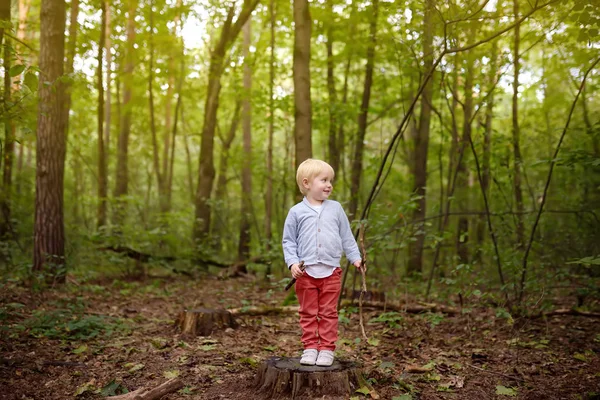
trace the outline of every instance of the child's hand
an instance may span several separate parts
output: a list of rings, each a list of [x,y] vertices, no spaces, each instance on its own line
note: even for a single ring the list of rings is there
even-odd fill
[[[360,272],[361,268],[365,273],[367,269],[366,264],[363,267],[362,260],[358,260],[353,263],[353,264]]]
[[[290,270],[292,274],[293,278],[297,279],[301,277],[304,273],[304,272],[301,268],[300,270],[300,265],[299,263],[297,264],[293,264]]]

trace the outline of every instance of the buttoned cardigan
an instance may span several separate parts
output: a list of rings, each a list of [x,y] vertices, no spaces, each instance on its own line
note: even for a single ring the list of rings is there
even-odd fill
[[[289,211],[285,221],[282,243],[285,261],[288,267],[301,261],[308,265],[322,264],[332,266],[338,266],[343,252],[351,263],[361,259],[360,252],[351,230],[349,221],[340,203],[333,200],[324,200],[320,213],[310,206],[309,202],[305,196],[302,201],[292,207]]]

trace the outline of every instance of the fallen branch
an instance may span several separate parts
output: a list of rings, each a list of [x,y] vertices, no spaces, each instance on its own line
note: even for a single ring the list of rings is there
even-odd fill
[[[176,391],[183,387],[183,382],[178,378],[174,378],[150,390],[143,388],[134,391],[126,394],[111,397],[112,400],[154,400],[159,399],[165,395]]]
[[[522,382],[526,382],[524,380],[515,376],[512,376],[504,374],[489,370],[484,369],[467,363],[467,365],[471,367],[480,371],[489,373],[495,375],[501,376],[506,378],[509,379],[518,381]]]
[[[581,316],[593,318],[600,318],[600,313],[596,312],[592,312],[582,311],[575,309],[558,309],[553,311],[537,314],[530,317],[531,319],[535,319],[543,317],[547,317],[561,315],[566,315]]]
[[[439,312],[452,315],[461,313],[457,308],[440,305],[432,304],[412,305],[391,303],[364,301],[362,307],[379,309],[416,314],[428,312]],[[246,307],[236,308],[227,310],[233,315],[248,315],[252,316],[269,315],[288,313],[298,312],[299,306],[248,306]],[[356,305],[351,301],[346,299],[342,301],[342,306],[351,306]]]
[[[14,359],[0,358],[0,364],[8,367],[21,368],[25,367],[34,369],[39,370],[46,366],[52,366],[75,367],[80,367],[87,368],[87,365],[82,363],[77,362],[57,361],[53,360],[33,361],[17,358]]]

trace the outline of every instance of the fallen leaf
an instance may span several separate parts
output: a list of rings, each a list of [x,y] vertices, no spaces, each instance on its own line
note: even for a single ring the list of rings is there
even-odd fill
[[[496,388],[496,394],[499,395],[503,395],[512,397],[516,397],[517,395],[517,391],[511,387],[506,387],[501,385],[497,385]]]

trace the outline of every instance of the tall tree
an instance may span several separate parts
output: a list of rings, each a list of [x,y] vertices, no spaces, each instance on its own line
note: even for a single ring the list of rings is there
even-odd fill
[[[327,1],[327,17],[326,38],[325,42],[327,55],[327,82],[329,110],[328,158],[330,164],[335,171],[339,171],[340,159],[339,145],[337,141],[338,128],[337,125],[338,113],[337,97],[335,83],[334,57],[333,52],[334,32],[333,28],[334,22],[333,1]]]
[[[458,211],[464,213],[458,217],[458,225],[456,239],[456,246],[457,254],[461,263],[469,263],[469,249],[468,245],[469,237],[469,220],[467,215],[463,215],[469,210],[469,171],[467,160],[469,145],[471,138],[473,109],[474,111],[473,100],[474,70],[475,58],[475,51],[472,49],[467,52],[465,71],[463,114],[463,128],[460,146],[461,157],[460,157],[456,167],[456,200]],[[476,33],[476,20],[469,22],[469,44],[473,43]]]
[[[233,22],[235,7],[230,7],[218,40],[210,54],[210,61],[208,77],[208,84],[204,112],[199,168],[199,180],[196,194],[194,235],[195,239],[200,240],[206,237],[209,232],[211,219],[210,200],[215,176],[214,159],[214,140],[221,82],[224,66],[225,55],[239,34],[243,26],[258,3],[258,0],[244,0],[242,8],[235,22]]]
[[[12,178],[12,172],[15,143],[13,124],[11,120],[5,117],[8,113],[11,100],[11,73],[10,75],[12,53],[10,44],[7,37],[4,33],[4,24],[0,28],[0,43],[3,49],[3,57],[4,79],[2,105],[2,114],[5,119],[4,124],[4,141],[0,150],[0,163],[3,167],[3,175],[0,196],[0,240],[2,240],[10,231]],[[11,22],[11,6],[10,1],[4,1],[0,6],[0,22]]]
[[[252,182],[251,178],[252,142],[251,128],[252,120],[251,94],[252,90],[252,67],[250,61],[251,27],[252,18],[250,16],[244,26],[243,33],[243,53],[244,57],[243,78],[244,97],[242,103],[242,113],[243,145],[244,155],[242,163],[242,190],[240,216],[240,230],[238,246],[238,259],[243,260],[248,259],[250,254],[251,235],[250,232],[250,223],[252,208]]]
[[[105,47],[106,27],[106,4],[104,0],[101,3],[101,26],[97,60],[98,58],[97,77],[98,105],[97,118],[97,134],[98,140],[97,144],[98,148],[97,160],[98,164],[98,197],[97,220],[97,227],[101,227],[106,224],[107,198],[106,200],[107,186],[107,162],[105,150],[104,135],[104,114],[105,108],[103,78],[103,52]]]
[[[295,28],[293,62],[294,99],[295,107],[295,124],[294,128],[295,146],[295,163],[297,167],[304,160],[312,157],[312,110],[310,90],[311,88],[310,74],[311,40],[311,20],[308,0],[293,0],[293,13]]]
[[[47,277],[57,282],[64,282],[66,277],[63,207],[64,164],[66,151],[64,87],[60,80],[64,72],[65,38],[65,1],[42,0],[40,18],[40,81],[51,83],[47,85],[39,85],[38,98],[36,180],[33,264],[33,271],[44,271],[48,273]]]
[[[523,202],[521,183],[521,169],[522,163],[520,147],[520,136],[518,108],[518,94],[520,67],[519,61],[520,33],[520,24],[516,24],[514,32],[513,67],[514,71],[513,80],[512,115],[512,135],[514,160],[513,183],[513,188],[515,197],[517,216],[516,214],[517,224],[517,246],[521,248],[524,244]],[[513,0],[513,9],[515,22],[519,19],[519,0]]]
[[[113,214],[113,219],[116,225],[120,225],[123,221],[125,204],[123,202],[123,197],[127,195],[129,178],[128,171],[128,149],[132,110],[131,110],[134,61],[135,27],[135,17],[137,6],[137,0],[128,0],[127,41],[125,53],[125,61],[123,77],[124,91],[122,105],[122,112],[118,142],[117,152],[116,183],[114,194],[117,202],[116,207],[117,208]]]
[[[414,140],[413,175],[413,193],[417,195],[417,205],[413,212],[413,221],[424,221],[426,215],[427,175],[427,165],[429,142],[432,103],[433,79],[429,79],[423,90],[421,100],[421,109],[418,126]],[[433,67],[433,18],[435,7],[435,0],[426,0],[423,24],[423,36],[424,76],[428,75]],[[414,235],[416,241],[410,241],[407,274],[421,273],[423,269],[422,257],[425,240],[425,224],[421,222],[416,225],[418,229]]]
[[[379,0],[373,0],[372,6],[373,10],[370,23],[370,37],[367,50],[367,60],[365,68],[365,78],[361,105],[358,117],[358,128],[352,163],[352,173],[349,212],[351,216],[356,216],[363,165],[363,158],[364,142],[366,134],[368,113],[373,79],[373,74],[376,44],[378,9]]]
[[[107,88],[104,105],[104,120],[103,125],[104,131],[102,141],[102,150],[98,155],[99,161],[98,182],[98,196],[97,227],[99,228],[107,224],[108,188],[108,154],[110,154],[110,144],[111,114],[112,101],[111,90],[112,78],[111,80],[112,68],[111,39],[111,13],[110,0],[103,0],[103,5],[105,30],[103,36],[106,59],[106,86]],[[100,143],[98,146],[100,151]]]
[[[274,104],[274,90],[275,68],[275,25],[276,21],[275,17],[276,13],[274,0],[270,0],[269,6],[270,20],[270,50],[269,73],[269,121],[267,145],[266,164],[266,180],[265,203],[265,230],[266,250],[269,251],[271,247],[272,231],[273,203],[273,146],[275,109]]]

